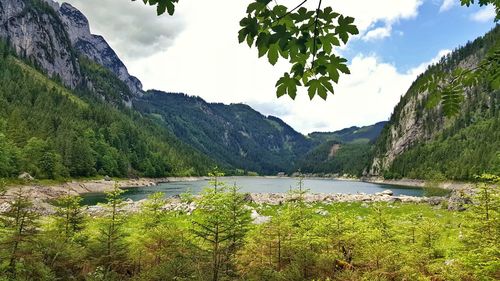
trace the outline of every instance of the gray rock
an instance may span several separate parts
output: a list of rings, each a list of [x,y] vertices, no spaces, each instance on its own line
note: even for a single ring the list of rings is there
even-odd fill
[[[54,77],[59,77],[64,84],[70,88],[74,88],[82,82],[78,64],[76,58],[71,52],[72,48],[71,43],[57,13],[49,13],[31,7],[26,1],[18,0],[2,0],[0,7],[0,38],[7,38],[17,54],[23,57],[30,58],[36,61],[40,67],[46,71],[49,76]]]
[[[393,195],[393,191],[391,190],[385,190],[380,193],[383,195],[387,195],[392,196]]]
[[[80,72],[80,67],[76,51],[113,72],[116,76],[128,86],[130,93],[121,93],[124,104],[131,106],[131,97],[143,95],[142,84],[136,77],[130,75],[126,67],[102,36],[91,34],[87,18],[79,11],[69,4],[65,3],[60,6],[52,0],[44,0],[47,4],[47,9],[41,9],[33,6],[30,1],[22,0],[1,0],[0,5],[0,38],[8,39],[13,48],[19,56],[34,60],[50,77],[59,77],[64,85],[73,89],[80,85],[85,85],[92,90],[92,86]]]
[[[251,194],[249,193],[245,193],[243,199],[245,202],[250,203],[254,202],[254,201]]]
[[[0,206],[0,214],[3,213],[8,212],[10,210],[11,206],[8,202],[3,202],[5,203],[1,203]]]
[[[443,200],[443,198],[442,197],[438,197],[434,196],[435,197],[429,197],[427,200],[428,203],[432,206],[437,206],[441,204]]]
[[[395,203],[399,203],[403,201],[399,198],[397,197],[392,197],[386,202]]]
[[[58,11],[61,19],[69,35],[72,44],[76,50],[80,52],[93,61],[105,67],[117,75],[117,77],[127,85],[133,95],[138,96],[143,96],[142,83],[135,77],[130,75],[126,67],[106,41],[102,36],[91,34],[87,18],[77,9],[67,3],[63,3]],[[125,102],[129,102],[129,97],[123,97]]]
[[[462,211],[466,210],[466,206],[471,204],[473,203],[471,199],[467,196],[458,192],[453,192],[448,200],[448,210],[457,211]]]
[[[251,217],[253,221],[254,224],[259,224],[268,223],[266,222],[270,221],[270,217],[266,216],[263,216],[259,214],[256,210],[252,210],[251,213]]]
[[[30,181],[34,180],[34,176],[33,178],[29,173],[25,172],[21,174],[17,177],[22,180]]]
[[[329,214],[329,212],[325,210],[317,210],[316,213],[322,216],[328,216]]]

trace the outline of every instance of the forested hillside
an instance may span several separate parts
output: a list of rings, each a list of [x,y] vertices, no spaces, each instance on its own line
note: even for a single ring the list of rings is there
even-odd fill
[[[315,144],[319,144],[323,143],[327,141],[336,141],[345,143],[354,142],[359,143],[363,143],[374,142],[379,136],[382,130],[387,122],[383,121],[377,123],[373,125],[360,127],[355,126],[332,132],[314,132],[307,135]]]
[[[0,177],[16,177],[24,171],[39,179],[53,179],[69,177],[88,177],[98,175],[121,176],[143,176],[158,177],[172,175],[202,175],[213,162],[179,141],[165,129],[137,113],[123,106],[115,106],[103,100],[93,92],[84,89],[73,91],[66,88],[56,81],[51,80],[34,68],[15,56],[3,42],[1,46],[2,54],[0,58]],[[127,88],[118,79],[106,80],[111,74],[97,76],[100,80],[90,79],[96,89],[102,89],[102,96],[105,100],[114,98]],[[87,67],[81,71],[88,74],[91,69],[98,69],[100,74],[109,72],[98,65],[93,64],[92,68]]]
[[[134,101],[134,107],[143,113],[157,119],[159,123],[168,128],[180,139],[217,160],[225,166],[266,174],[275,174],[279,172],[291,172],[298,157],[306,153],[312,146],[311,142],[278,118],[270,116],[264,116],[247,105],[241,104],[226,105],[217,103],[207,103],[203,99],[182,94],[167,93],[159,91],[151,91]]]
[[[459,114],[450,118],[444,117],[441,106],[429,107],[430,97],[427,92],[419,93],[419,87],[429,76],[437,72],[450,72],[458,67],[470,69],[476,66],[489,50],[499,47],[500,28],[498,25],[484,36],[473,41],[442,58],[438,64],[432,66],[416,80],[395,108],[389,122],[384,129],[376,145],[375,158],[370,172],[375,175],[382,175],[388,178],[396,178],[403,177],[425,179],[444,179],[471,180],[476,175],[486,172],[500,175],[500,92],[493,90],[490,80],[482,76],[477,86],[467,89]]]
[[[297,168],[303,172],[321,175],[328,174],[338,175],[361,176],[368,168],[371,162],[373,155],[373,144],[379,135],[386,122],[380,122],[370,126],[358,127],[355,126],[332,132],[314,132],[308,135],[310,139],[316,146],[298,161]]]

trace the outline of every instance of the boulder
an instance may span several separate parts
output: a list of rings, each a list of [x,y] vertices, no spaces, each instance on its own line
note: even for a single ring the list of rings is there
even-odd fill
[[[251,194],[249,193],[245,193],[243,199],[243,201],[249,203],[253,203],[254,201]]]
[[[11,204],[6,202],[5,202],[1,204],[0,205],[0,213],[4,213],[9,211],[11,207]]]
[[[442,197],[438,197],[434,196],[435,197],[429,197],[427,200],[428,204],[432,206],[437,206],[441,204],[443,200],[443,198]]]
[[[329,212],[325,210],[321,209],[319,210],[317,210],[316,213],[322,216],[326,216],[329,215]]]
[[[30,181],[34,180],[34,176],[33,178],[29,173],[25,172],[21,174],[17,177],[22,180]]]
[[[386,195],[391,196],[394,194],[392,190],[385,190],[379,193],[382,195]]]
[[[263,216],[259,214],[256,210],[252,210],[251,214],[251,218],[252,218],[254,224],[260,224],[267,223],[270,219],[271,218],[267,216]]]
[[[457,211],[462,211],[466,210],[466,206],[472,204],[472,200],[468,197],[464,195],[459,192],[453,192],[450,197],[448,201],[448,210]]]
[[[397,197],[392,197],[386,202],[393,203],[399,203],[403,201],[399,198]]]

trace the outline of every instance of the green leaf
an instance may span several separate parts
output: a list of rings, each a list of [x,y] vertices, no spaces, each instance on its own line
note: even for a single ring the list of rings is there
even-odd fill
[[[340,43],[337,37],[335,37],[335,35],[331,33],[327,34],[327,35],[319,37],[323,47],[323,50],[327,53],[331,53],[332,51],[332,47],[335,46],[340,46]]]
[[[271,64],[274,65],[277,63],[279,56],[278,44],[274,44],[270,46],[268,52],[268,59]]]
[[[276,84],[277,90],[277,96],[278,98],[286,94],[292,98],[293,99],[295,99],[297,91],[297,86],[300,86],[300,82],[296,79],[291,77],[288,73],[285,73],[283,77],[280,78]]]
[[[460,110],[460,106],[463,99],[463,94],[459,86],[453,85],[449,85],[443,89],[443,91],[441,95],[442,97],[443,112],[447,117],[451,117],[456,115],[458,114]]]
[[[175,11],[175,7],[174,3],[176,3],[179,1],[177,0],[149,0],[150,1],[146,0],[142,1],[146,4],[149,3],[149,5],[157,5],[157,14],[160,15],[164,14],[165,12],[166,11],[167,11],[169,15],[173,15]]]
[[[238,38],[239,42],[240,43],[244,42],[246,37],[248,33],[246,29],[244,28],[245,29],[241,29],[238,34]]]
[[[312,101],[315,95],[319,95],[322,99],[326,100],[327,96],[327,89],[320,79],[312,79],[305,85],[308,86],[308,93],[309,97]]]
[[[348,40],[350,35],[354,35],[359,34],[359,32],[357,28],[353,23],[354,22],[354,18],[350,17],[345,17],[341,15],[338,19],[338,25],[335,29],[335,33],[338,34],[342,41],[346,44]]]
[[[346,64],[347,60],[343,58],[338,57],[334,55],[333,55],[331,56],[330,57],[330,61],[327,65],[326,63],[326,68],[330,78],[336,83],[338,83],[340,74],[339,72],[341,72],[345,74],[350,74],[350,72]]]

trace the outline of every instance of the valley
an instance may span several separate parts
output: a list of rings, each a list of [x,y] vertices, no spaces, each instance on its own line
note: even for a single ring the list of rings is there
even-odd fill
[[[116,13],[105,21],[115,27],[122,23],[121,6],[109,0],[100,10],[90,9],[96,24],[75,6],[93,5],[86,2],[59,3],[52,0],[0,0],[0,281],[53,280],[99,281],[212,280],[308,280],[312,281],[351,280],[446,280],[467,281],[500,280],[500,26],[496,22],[487,32],[427,63],[416,60],[420,53],[403,51],[416,42],[378,46],[393,31],[409,18],[393,18],[381,28],[378,21],[360,24],[318,1],[316,9],[300,4],[295,9],[267,0],[251,0],[235,41],[256,47],[258,54],[274,66],[281,58],[289,61],[292,69],[276,82],[276,96],[304,103],[297,95],[326,100],[332,93],[357,96],[358,101],[350,105],[365,121],[340,130],[304,131],[302,124],[329,129],[329,109],[323,112],[322,120],[301,120],[300,108],[279,104],[264,114],[251,107],[238,90],[227,94],[221,86],[221,96],[232,93],[244,102],[226,103],[214,102],[202,91],[199,95],[144,87],[157,78],[153,64],[138,77],[131,75],[125,62],[135,70],[141,69],[139,55],[170,56],[195,25],[171,21],[172,45],[159,49],[157,32],[167,27],[147,24],[131,27],[123,36],[126,44],[149,47],[133,57],[114,36],[108,42],[105,36],[94,34],[109,4],[115,5]],[[368,107],[387,107],[386,95],[396,88],[401,91],[387,121],[380,118],[359,101],[367,90],[381,101]],[[375,64],[359,68],[355,64],[372,56],[357,50],[366,43],[379,55],[391,50],[395,64],[371,60]],[[179,1],[175,0],[137,1],[157,8],[149,17],[173,15]],[[496,15],[500,20],[498,3],[480,1],[478,7]],[[210,49],[222,31],[206,42],[196,41],[196,52]],[[426,1],[422,14],[445,12],[453,6],[438,9]],[[193,61],[182,61],[164,68],[179,68],[179,76]],[[418,76],[413,68],[403,73],[394,66],[418,64]],[[201,70],[211,60],[197,61],[197,54],[190,54]],[[394,43],[415,35],[399,31]],[[356,78],[346,84],[338,83],[341,75]],[[144,11],[137,8],[137,14],[127,14],[126,24]],[[206,81],[201,77],[189,77],[198,85]],[[475,1],[461,1],[464,10]],[[452,16],[457,22],[468,17]],[[383,83],[372,88],[373,81]]]

